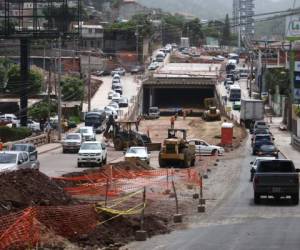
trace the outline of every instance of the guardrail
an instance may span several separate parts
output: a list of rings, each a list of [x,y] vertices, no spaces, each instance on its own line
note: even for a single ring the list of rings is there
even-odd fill
[[[31,143],[35,145],[36,146],[40,146],[48,143],[48,136],[47,134],[43,134],[41,135],[36,136],[32,137],[29,137],[21,140],[10,142],[4,143],[4,147],[7,148],[9,148],[12,144],[23,143]]]

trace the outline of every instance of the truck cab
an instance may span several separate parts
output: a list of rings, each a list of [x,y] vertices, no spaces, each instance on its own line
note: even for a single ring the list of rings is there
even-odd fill
[[[149,110],[149,118],[152,119],[159,119],[160,115],[160,111],[158,107],[150,107]]]

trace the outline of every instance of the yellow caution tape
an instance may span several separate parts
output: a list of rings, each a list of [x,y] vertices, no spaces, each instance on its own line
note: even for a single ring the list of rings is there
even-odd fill
[[[113,209],[109,208],[101,207],[96,207],[96,211],[99,212],[99,211],[102,212],[102,211],[107,212],[112,214],[121,215],[132,215],[140,213],[145,207],[146,205],[145,203],[141,203],[134,207],[124,211],[120,210]]]

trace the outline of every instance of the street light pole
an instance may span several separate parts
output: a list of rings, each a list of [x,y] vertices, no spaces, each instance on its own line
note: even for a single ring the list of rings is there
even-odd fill
[[[58,55],[58,82],[57,86],[58,100],[58,138],[59,142],[61,140],[62,128],[62,116],[61,99],[61,76],[62,72],[61,49],[62,44],[61,39],[61,35],[58,40],[58,48],[59,46]]]
[[[88,112],[92,111],[91,110],[91,52],[89,52],[88,57]]]

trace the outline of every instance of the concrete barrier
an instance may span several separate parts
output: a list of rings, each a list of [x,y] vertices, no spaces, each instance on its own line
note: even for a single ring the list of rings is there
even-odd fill
[[[292,135],[292,142],[291,140],[292,145],[296,150],[300,151],[300,138],[294,135]]]

